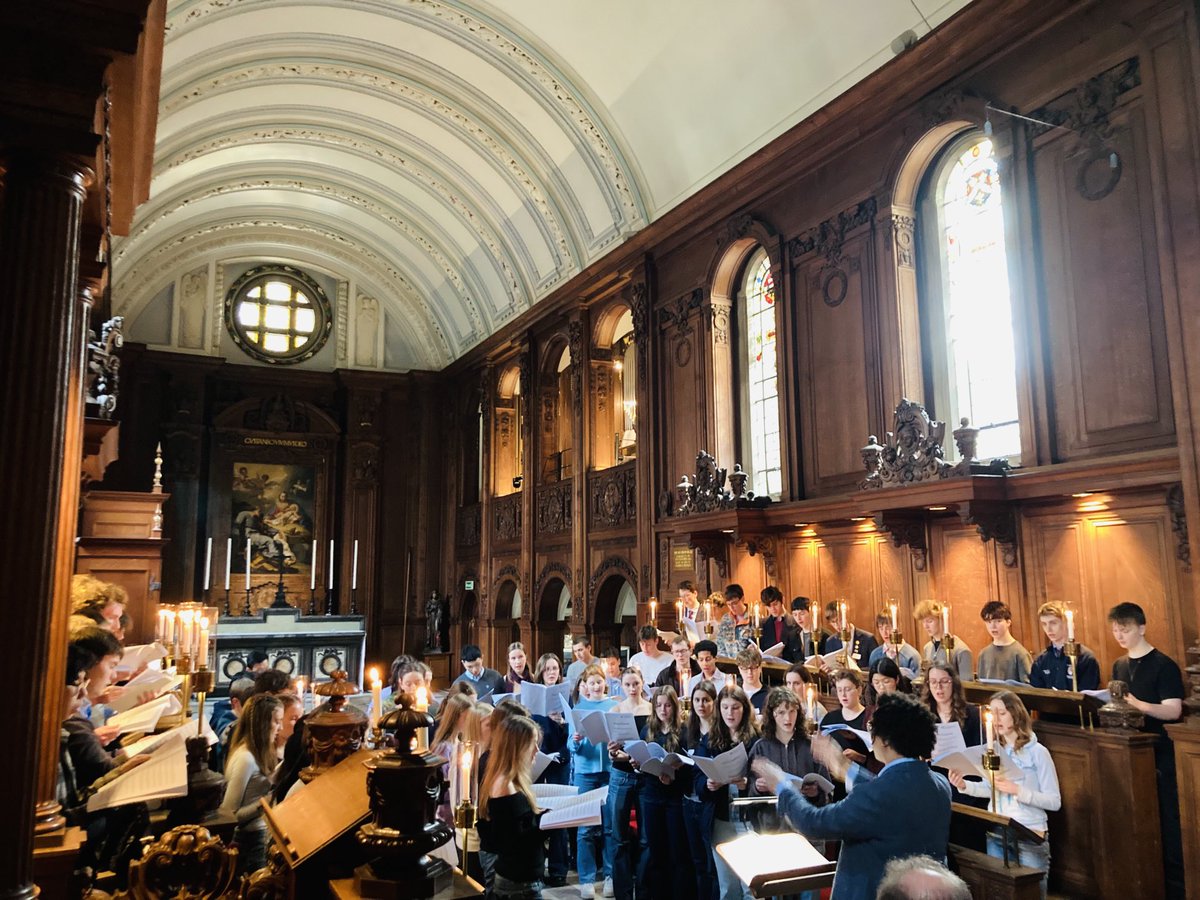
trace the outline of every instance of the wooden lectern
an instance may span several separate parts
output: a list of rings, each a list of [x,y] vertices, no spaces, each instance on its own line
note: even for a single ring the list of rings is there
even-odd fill
[[[798,833],[790,832],[779,834],[749,834],[716,846],[716,850],[735,873],[749,888],[754,898],[766,898],[795,894],[832,885],[837,862],[827,860],[810,842]]]
[[[978,851],[951,844],[949,848],[949,855],[956,871],[970,887],[973,897],[991,900],[1040,900],[1041,871],[1018,865],[1016,860],[1007,859],[1007,839],[1005,858],[999,859]],[[1003,829],[1006,835],[1014,836],[1017,840],[1035,844],[1042,844],[1045,838],[1009,817],[957,802],[951,804],[953,815],[967,817]]]

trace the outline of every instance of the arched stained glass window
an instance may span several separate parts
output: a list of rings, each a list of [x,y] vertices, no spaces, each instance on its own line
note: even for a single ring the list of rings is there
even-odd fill
[[[742,394],[746,409],[745,426],[750,450],[750,470],[754,493],[779,499],[782,489],[777,354],[776,292],[770,260],[766,252],[760,248],[750,259],[743,284],[745,382]]]
[[[933,368],[942,371],[942,384],[935,386],[935,397],[940,394],[937,413],[954,427],[965,416],[979,429],[978,454],[981,459],[1019,457],[1021,445],[1016,374],[1016,359],[1000,174],[991,139],[977,133],[951,146],[943,164],[937,197],[942,281],[940,335],[946,362]]]

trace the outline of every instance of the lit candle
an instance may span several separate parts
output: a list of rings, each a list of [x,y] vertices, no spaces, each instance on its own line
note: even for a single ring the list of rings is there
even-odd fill
[[[711,622],[712,618],[711,613],[711,601],[707,600],[705,602],[705,621]]]
[[[210,623],[208,617],[201,617],[200,621],[199,638],[199,648],[198,657],[199,663],[203,666],[207,666],[210,635]]]
[[[950,634],[949,623],[949,605],[943,605],[942,610],[942,614],[943,636]]]
[[[1074,641],[1074,610],[1068,609],[1065,611],[1067,627],[1067,637],[1069,641]]]
[[[842,631],[846,631],[848,627],[847,606],[849,605],[844,601],[840,603],[840,611],[841,627]]]
[[[327,588],[331,591],[333,587],[334,571],[334,541],[331,539],[329,543],[329,553],[327,565],[328,567],[328,581]]]
[[[246,562],[245,571],[245,588],[248,592],[251,587],[251,540],[248,536],[246,540],[245,557]]]
[[[986,739],[987,749],[991,752],[994,748],[994,724],[992,711],[989,708],[984,715],[986,734]]]
[[[649,602],[650,612],[650,624],[656,625],[656,610],[657,602],[655,598],[651,598]]]
[[[807,706],[809,719],[815,723],[817,721],[816,710],[815,685],[809,684],[806,689],[807,693]]]
[[[897,604],[893,601],[890,605],[891,625],[893,632],[898,630],[897,611]]]
[[[676,608],[676,616],[677,622],[682,622],[683,618],[683,605],[681,600],[677,600],[675,604]]]
[[[817,616],[818,610],[816,602],[812,602],[809,607],[810,623],[810,632],[815,635],[818,630],[818,618]]]
[[[683,699],[686,693],[687,673],[684,669],[679,669],[678,673],[680,685],[680,698]]]
[[[461,799],[469,804],[473,802],[474,798],[472,788],[472,776],[473,754],[471,750],[464,747],[461,753],[460,760],[460,768],[461,776],[460,795]]]
[[[370,719],[370,727],[375,728],[378,724],[382,702],[382,683],[379,679],[379,672],[377,668],[372,668],[369,673],[371,684],[372,701]]]
[[[225,562],[225,569],[224,588],[227,593],[230,589],[231,561],[232,551],[232,539],[227,537],[227,544]]]
[[[424,686],[419,686],[416,691],[416,696],[414,704],[414,709],[418,712],[427,712],[429,707],[428,692]]]
[[[312,553],[312,558],[310,561],[310,591],[315,592],[316,577],[318,546],[314,541]]]
[[[178,642],[185,656],[191,653],[191,636],[193,613],[191,610],[183,610],[178,613],[180,634]]]
[[[358,559],[359,543],[356,538],[353,543],[352,566],[352,590],[357,589],[357,573]]]
[[[206,552],[203,583],[203,590],[208,591],[210,587],[212,547],[212,538],[208,536],[206,546]]]
[[[302,711],[307,711],[305,706],[307,699],[305,691],[305,680],[302,676],[296,679],[294,686],[295,692],[300,699],[302,707]]]
[[[756,629],[760,627],[760,620],[761,612],[759,603],[755,602],[753,606],[753,619],[752,617],[753,627]]]

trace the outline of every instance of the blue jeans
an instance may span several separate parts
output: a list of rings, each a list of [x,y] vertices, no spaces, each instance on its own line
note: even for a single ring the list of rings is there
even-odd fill
[[[717,880],[712,845],[715,807],[713,803],[706,803],[686,798],[682,802],[682,813],[695,879],[697,900],[717,900]]]
[[[606,845],[606,862],[612,874],[616,900],[634,900],[634,878],[637,868],[638,836],[630,827],[630,817],[633,810],[638,810],[638,827],[642,828],[639,804],[639,775],[614,768],[609,775],[609,791],[606,810],[611,827]]]
[[[1008,857],[1010,861],[1029,868],[1037,869],[1043,873],[1040,885],[1042,898],[1046,898],[1049,866],[1050,866],[1050,848],[1048,839],[1041,844],[1035,844],[1017,840],[1010,834],[1008,838]],[[997,858],[1004,858],[1004,843],[1001,832],[989,831],[987,837],[987,855]]]
[[[602,826],[584,826],[577,829],[577,867],[580,885],[593,884],[598,880],[598,868],[602,868],[601,880],[612,877],[611,857],[606,850],[605,836],[611,832],[611,820],[607,803],[603,811]],[[606,785],[609,781],[609,773],[605,771],[594,773],[574,772],[574,785],[583,793]]]
[[[719,887],[719,900],[753,900],[748,887],[724,861],[720,854],[714,851],[713,856]],[[752,832],[752,829],[742,820],[726,821],[717,819],[714,823],[713,832],[713,845],[720,844]],[[737,816],[736,812],[731,811],[731,816]]]
[[[639,824],[646,842],[644,861],[646,871],[644,896],[651,898],[674,898],[678,900],[695,900],[696,882],[692,874],[692,861],[684,823],[681,801],[677,798],[665,799],[648,790],[643,790],[640,801],[641,818]]]

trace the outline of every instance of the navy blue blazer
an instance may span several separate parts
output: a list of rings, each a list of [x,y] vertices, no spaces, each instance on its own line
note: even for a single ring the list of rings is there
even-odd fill
[[[874,780],[857,784],[846,799],[823,807],[813,806],[789,781],[779,788],[778,810],[794,828],[809,839],[842,840],[831,900],[866,900],[874,898],[888,860],[922,853],[944,862],[949,838],[951,790],[947,779],[919,760],[908,760],[891,765]]]

